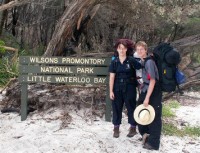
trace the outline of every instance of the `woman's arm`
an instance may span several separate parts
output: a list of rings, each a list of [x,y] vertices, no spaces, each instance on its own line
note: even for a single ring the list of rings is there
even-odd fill
[[[110,73],[109,85],[110,97],[111,100],[114,100],[114,91],[113,93],[114,83],[115,77],[115,73]]]
[[[145,107],[147,107],[149,103],[149,100],[154,88],[156,81],[155,79],[150,79],[150,81],[149,85],[145,99],[143,103]]]
[[[137,70],[142,68],[142,67],[141,63],[137,61],[134,57],[129,57],[130,61],[130,63],[136,70],[137,68]]]

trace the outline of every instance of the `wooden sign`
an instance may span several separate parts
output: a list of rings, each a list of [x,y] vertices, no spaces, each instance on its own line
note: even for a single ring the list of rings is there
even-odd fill
[[[21,121],[26,120],[27,116],[27,106],[28,92],[27,87],[28,89],[28,83],[59,83],[73,85],[84,85],[88,84],[95,85],[107,85],[106,106],[106,116],[105,114],[106,121],[111,121],[111,103],[109,98],[108,81],[108,67],[111,61],[111,58],[103,58],[79,57],[81,58],[75,57],[43,57],[25,56],[21,56],[19,59],[20,66],[19,67],[19,81],[21,84]]]
[[[73,57],[35,57],[23,56],[22,58],[21,56],[19,60],[20,64],[45,64],[62,65],[93,65],[104,66],[108,66],[110,63],[110,58],[97,58],[85,57],[81,58]]]
[[[75,84],[104,84],[108,83],[106,77],[102,77],[86,76],[62,76],[56,75],[48,76],[42,75],[44,76],[38,75],[22,75],[20,76],[19,77],[19,82],[34,83],[58,83]]]
[[[108,75],[108,67],[94,67],[72,66],[43,66],[27,65],[23,65],[19,67],[19,71],[21,74],[25,73],[29,73],[46,74],[64,74],[68,75],[73,74],[79,74],[96,75]]]

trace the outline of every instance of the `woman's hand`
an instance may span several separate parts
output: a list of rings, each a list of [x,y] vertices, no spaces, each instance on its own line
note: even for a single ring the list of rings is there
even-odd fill
[[[135,58],[130,56],[129,59],[129,63],[130,61],[131,66],[133,66],[133,68],[138,70],[142,68],[142,67],[141,63],[136,60]]]
[[[146,108],[149,104],[149,98],[145,98],[144,102],[143,103],[143,104]]]
[[[113,100],[114,100],[114,92],[110,92],[110,99]]]
[[[110,94],[110,99],[113,100],[114,100],[114,94],[113,90],[115,77],[115,73],[110,73],[110,80],[109,78],[110,82],[109,80],[109,86],[110,90],[109,88]]]

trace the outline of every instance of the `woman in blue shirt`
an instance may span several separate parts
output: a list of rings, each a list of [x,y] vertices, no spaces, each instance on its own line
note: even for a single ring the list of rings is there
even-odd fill
[[[127,136],[129,137],[133,137],[136,133],[136,123],[133,117],[133,113],[135,109],[136,105],[136,88],[137,86],[136,73],[135,69],[139,69],[141,68],[141,64],[133,58],[133,48],[134,48],[133,44],[130,40],[126,39],[120,39],[116,42],[115,46],[117,55],[115,59],[111,62],[109,69],[110,75],[109,85],[110,89],[110,98],[112,101],[113,119],[112,121],[114,125],[114,132],[113,137],[118,138],[119,136],[119,127],[121,123],[123,106],[125,102],[128,113],[127,112],[128,118],[128,122],[130,126],[129,132]]]

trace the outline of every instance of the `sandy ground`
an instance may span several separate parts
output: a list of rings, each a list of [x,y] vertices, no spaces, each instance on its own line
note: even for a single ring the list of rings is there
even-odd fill
[[[72,117],[72,122],[66,127],[60,130],[61,120],[53,120],[61,115],[61,111],[57,110],[54,110],[42,116],[38,114],[29,115],[27,120],[22,122],[20,118],[19,114],[11,113],[0,114],[0,152],[5,153],[130,153],[146,153],[151,152],[182,153],[180,152],[189,153],[200,153],[200,137],[185,137],[181,138],[173,136],[168,136],[162,135],[161,140],[160,151],[148,151],[142,148],[141,140],[139,142],[140,135],[138,134],[132,138],[125,137],[127,136],[129,126],[127,123],[127,118],[124,114],[123,123],[120,128],[120,137],[116,139],[112,137],[113,131],[113,125],[109,122],[104,121],[103,119],[97,118],[93,121],[85,121],[81,116],[81,112],[78,114],[72,111],[70,114]],[[199,126],[200,121],[199,114],[200,105],[200,101],[198,101],[195,108],[192,106],[182,106],[176,110],[177,120],[181,120],[185,122],[192,123],[189,125],[195,126]],[[2,97],[0,96],[0,102]]]

